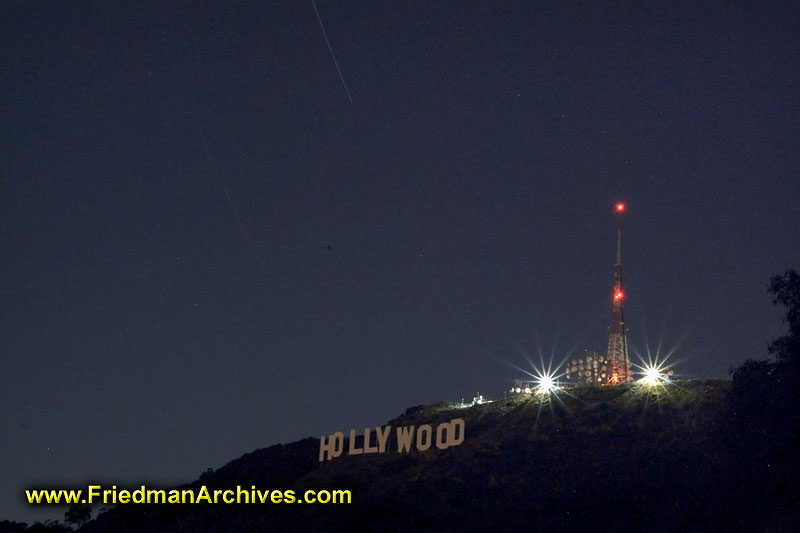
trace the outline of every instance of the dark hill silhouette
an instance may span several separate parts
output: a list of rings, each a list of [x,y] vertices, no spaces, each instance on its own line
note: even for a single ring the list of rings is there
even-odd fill
[[[86,532],[307,530],[400,531],[564,530],[589,531],[623,528],[628,531],[800,531],[800,274],[793,270],[772,278],[769,290],[776,304],[785,306],[789,332],[769,345],[775,360],[749,360],[731,371],[734,380],[687,380],[654,386],[636,384],[565,391],[546,395],[524,395],[466,408],[443,404],[415,407],[389,423],[392,427],[443,423],[459,417],[465,424],[465,440],[455,447],[398,453],[393,430],[387,453],[341,457],[318,463],[320,439],[312,438],[255,451],[203,475],[185,488],[234,489],[238,486],[303,493],[308,489],[351,490],[352,504],[124,505],[102,514],[80,528]],[[65,515],[73,523],[83,522],[84,511],[74,507]],[[0,531],[23,531],[25,524],[1,521]],[[27,531],[68,529],[57,523],[31,526]],[[363,436],[354,443],[363,448]]]
[[[687,380],[654,387],[631,385],[559,392],[557,397],[523,396],[460,409],[444,404],[412,408],[389,424],[393,426],[435,424],[459,417],[465,419],[465,441],[458,447],[397,454],[393,430],[387,454],[343,456],[323,463],[318,462],[319,439],[312,438],[255,451],[203,475],[189,487],[229,488],[292,489],[300,496],[307,489],[349,489],[352,493],[352,504],[160,505],[124,505],[102,514],[81,531],[121,531],[364,530],[404,531],[415,530],[550,529],[594,530],[620,526],[630,530],[715,530],[726,528],[757,530],[781,530],[798,525],[798,516],[787,495],[778,491],[785,485],[786,465],[749,463],[746,440],[753,436],[737,432],[728,400],[731,382],[720,380]],[[769,453],[755,460],[770,460]]]

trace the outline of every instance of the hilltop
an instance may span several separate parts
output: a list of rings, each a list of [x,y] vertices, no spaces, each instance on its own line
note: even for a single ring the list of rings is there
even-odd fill
[[[84,526],[83,531],[160,531],[273,529],[472,530],[489,528],[586,529],[624,527],[636,530],[666,530],[682,527],[706,529],[723,527],[770,529],[796,523],[796,518],[772,491],[774,465],[746,464],[730,425],[729,380],[687,380],[656,386],[631,385],[563,391],[550,395],[524,395],[467,407],[446,404],[414,407],[387,423],[394,427],[464,420],[465,438],[461,446],[397,453],[395,430],[391,431],[386,453],[340,457],[319,463],[320,439],[310,438],[257,450],[205,474],[186,487],[232,488],[293,489],[298,495],[309,489],[346,489],[352,491],[351,505],[296,504],[119,506]],[[761,479],[753,478],[753,472],[761,472]],[[363,447],[363,436],[355,443]]]

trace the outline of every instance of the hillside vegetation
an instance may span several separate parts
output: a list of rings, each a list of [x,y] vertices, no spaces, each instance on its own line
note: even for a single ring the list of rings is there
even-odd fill
[[[465,439],[462,445],[446,449],[397,453],[393,431],[386,454],[344,456],[319,463],[319,439],[312,438],[255,451],[201,477],[193,486],[292,489],[301,494],[307,489],[349,489],[352,493],[351,505],[292,504],[161,506],[124,505],[85,525],[85,531],[194,530],[234,531],[248,529],[376,529],[394,531],[531,527],[539,529],[568,528],[582,530],[620,526],[638,530],[666,530],[678,527],[781,529],[796,520],[785,496],[775,492],[780,485],[779,465],[749,463],[730,424],[730,381],[690,380],[655,386],[632,385],[563,391],[550,395],[524,395],[465,408],[443,404],[411,408],[388,424],[395,426],[434,424],[461,417],[465,422]]]

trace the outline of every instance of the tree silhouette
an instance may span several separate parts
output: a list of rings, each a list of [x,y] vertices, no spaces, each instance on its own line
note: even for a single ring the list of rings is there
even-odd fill
[[[791,366],[796,368],[800,362],[800,275],[792,268],[781,276],[774,276],[770,281],[769,292],[774,295],[773,302],[787,307],[787,311],[783,321],[789,325],[789,334],[781,337],[772,342],[769,348],[770,353],[774,354],[778,360],[785,361]]]
[[[776,339],[769,345],[769,353],[775,356],[775,360],[757,360],[749,359],[739,367],[730,369],[733,379],[733,392],[735,396],[749,396],[751,401],[766,403],[777,400],[784,406],[790,405],[792,409],[798,407],[798,389],[796,385],[800,378],[800,275],[792,268],[782,275],[776,275],[771,278],[768,290],[773,296],[773,303],[785,306],[787,310],[783,321],[789,325],[789,333]]]
[[[20,533],[24,532],[27,528],[27,524],[23,522],[19,522],[4,520],[0,520],[0,533]]]
[[[73,530],[66,525],[54,520],[48,520],[43,523],[37,522],[32,525],[25,530],[26,533],[65,533],[70,532]]]
[[[91,506],[87,504],[75,504],[68,509],[65,513],[65,522],[68,524],[72,524],[80,528],[84,524],[91,519]]]
[[[748,486],[752,492],[760,492],[773,502],[775,512],[791,516],[800,505],[800,465],[796,460],[796,450],[800,448],[800,275],[793,269],[780,276],[772,276],[767,292],[773,295],[773,303],[785,306],[787,311],[783,321],[789,325],[789,334],[779,337],[770,344],[768,352],[776,357],[769,360],[748,360],[732,371],[733,383],[728,399],[731,418],[729,447],[738,458],[736,462],[740,465],[739,482]]]

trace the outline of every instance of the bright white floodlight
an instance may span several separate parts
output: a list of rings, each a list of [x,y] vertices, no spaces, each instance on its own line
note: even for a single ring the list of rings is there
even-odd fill
[[[662,374],[659,368],[654,366],[649,366],[645,368],[645,374],[643,378],[642,377],[642,382],[646,384],[657,384],[666,380],[666,376]]]
[[[548,393],[557,390],[557,388],[551,375],[542,375],[537,378],[538,384],[536,390],[539,393]]]

